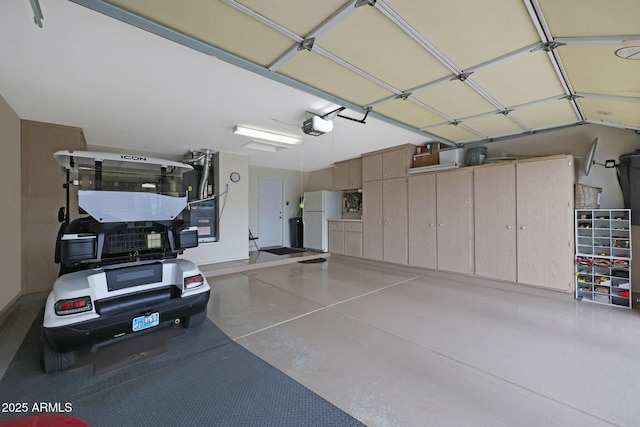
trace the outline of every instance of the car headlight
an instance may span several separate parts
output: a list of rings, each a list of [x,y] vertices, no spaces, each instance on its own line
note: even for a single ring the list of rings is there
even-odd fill
[[[86,296],[82,297],[73,299],[60,300],[55,303],[55,311],[57,315],[67,315],[79,313],[92,310],[92,303],[90,297]]]
[[[187,290],[195,288],[203,285],[205,281],[205,280],[202,274],[197,274],[199,275],[192,276],[185,278],[184,279],[184,289]]]

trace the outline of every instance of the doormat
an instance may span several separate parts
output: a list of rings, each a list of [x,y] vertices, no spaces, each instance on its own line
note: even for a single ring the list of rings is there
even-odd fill
[[[280,248],[276,248],[262,249],[263,252],[266,252],[271,253],[277,255],[284,255],[305,252],[305,250],[303,249],[298,249],[286,247],[278,247]]]
[[[312,258],[314,259],[310,259],[299,261],[297,262],[299,263],[310,264],[323,263],[327,261],[325,258]]]

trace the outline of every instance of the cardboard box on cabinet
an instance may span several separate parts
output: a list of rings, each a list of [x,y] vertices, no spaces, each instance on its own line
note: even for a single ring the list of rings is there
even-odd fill
[[[421,146],[417,146],[416,153],[413,157],[412,167],[414,168],[426,166],[437,165],[439,162],[439,143],[428,143]]]

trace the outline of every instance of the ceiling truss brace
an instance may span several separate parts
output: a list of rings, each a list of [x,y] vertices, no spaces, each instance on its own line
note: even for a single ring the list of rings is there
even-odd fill
[[[297,49],[299,51],[304,50],[311,51],[314,45],[315,41],[315,37],[311,37],[303,40],[298,44]]]
[[[548,45],[553,42],[555,42],[537,0],[525,0],[524,2],[532,22],[538,33],[543,45]],[[548,55],[561,84],[565,91],[566,95],[574,95],[575,92],[571,86],[570,82],[559,57],[555,49],[547,50]],[[570,101],[579,121],[585,121],[585,116],[577,101],[574,99]]]
[[[315,38],[315,39],[323,35],[336,26],[347,17],[353,13],[354,13],[356,8],[350,3],[345,5],[316,27],[305,39]],[[268,66],[269,71],[276,71],[299,53],[300,49],[298,49],[299,44],[304,38],[297,36],[293,39],[296,43],[296,45],[292,46],[289,50],[282,54],[278,59]]]
[[[375,5],[377,0],[357,0],[355,3],[355,8],[358,8],[365,5],[373,6]]]

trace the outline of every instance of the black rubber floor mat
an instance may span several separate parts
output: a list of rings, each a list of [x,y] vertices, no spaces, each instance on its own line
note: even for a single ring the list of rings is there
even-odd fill
[[[55,374],[43,374],[39,361],[39,331],[41,319],[36,319],[0,383],[0,402],[25,402],[30,409],[36,402],[60,402],[60,407],[69,415],[82,419],[93,427],[118,425],[123,426],[192,425],[221,426],[255,426],[259,425],[314,426],[326,425],[359,426],[363,424],[231,340],[214,324],[208,320],[197,328],[186,330],[185,334],[167,342],[167,353],[100,375],[93,375],[90,365]],[[14,418],[18,414],[0,413],[0,420]],[[30,411],[19,416],[39,415]]]

